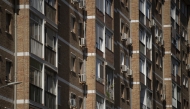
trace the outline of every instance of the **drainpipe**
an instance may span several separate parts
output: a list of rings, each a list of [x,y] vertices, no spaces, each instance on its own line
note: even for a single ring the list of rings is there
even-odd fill
[[[14,70],[15,68],[14,76],[14,80],[16,83],[17,79],[17,0],[15,0],[15,3],[14,12],[15,10],[14,15],[14,27],[15,41],[15,55],[14,53],[15,57],[15,63],[14,66],[15,64],[14,68],[15,66]],[[17,85],[14,85],[14,109],[17,109],[17,94],[16,96],[17,92],[16,89],[17,91]]]
[[[85,66],[83,67],[83,71],[85,71],[83,72],[86,75],[86,50],[84,49],[84,51],[83,51],[83,65]],[[86,42],[86,18],[85,18],[86,17],[85,14],[83,15],[84,18],[83,18],[84,20],[83,20],[83,24],[84,26],[83,26],[84,27],[83,30],[84,30],[84,34],[83,34],[84,35],[84,38]],[[86,109],[86,96],[83,98],[83,109]],[[87,92],[87,91],[84,91],[84,92]],[[86,12],[83,11],[84,13]],[[83,87],[85,87],[84,85]],[[86,88],[84,88],[85,90]],[[86,95],[86,94],[85,94]]]
[[[133,0],[130,0],[129,3],[130,10],[129,8],[130,12],[129,15],[130,19],[129,23],[130,31],[129,30],[130,34],[130,36],[132,40],[131,33],[131,1]],[[130,103],[130,109],[132,108],[132,89],[130,88],[129,92],[130,90],[130,101],[129,99]],[[132,59],[131,57],[129,63],[131,69],[132,62],[131,59]],[[132,84],[130,82],[132,81],[129,81],[129,86]],[[129,53],[131,52],[133,51],[129,51]],[[130,50],[131,50],[131,49],[130,48]]]

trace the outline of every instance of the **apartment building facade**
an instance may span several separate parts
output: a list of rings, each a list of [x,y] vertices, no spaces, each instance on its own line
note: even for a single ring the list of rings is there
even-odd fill
[[[190,0],[0,0],[0,85],[0,108],[5,109],[96,109],[189,109],[189,73],[190,69],[189,48],[189,10]],[[16,82],[22,83],[15,85],[7,85]]]

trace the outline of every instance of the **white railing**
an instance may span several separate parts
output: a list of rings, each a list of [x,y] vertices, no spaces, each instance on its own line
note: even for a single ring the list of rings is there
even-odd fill
[[[30,0],[30,5],[39,11],[42,12],[43,4],[43,0]]]
[[[36,40],[31,38],[31,44],[30,48],[31,52],[32,53],[40,57],[41,59],[42,57],[42,48],[43,44],[37,41]]]

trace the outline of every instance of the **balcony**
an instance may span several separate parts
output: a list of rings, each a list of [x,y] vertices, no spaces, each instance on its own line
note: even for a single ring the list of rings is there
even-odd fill
[[[31,39],[31,43],[29,44],[31,44],[30,48],[31,52],[32,53],[36,55],[41,58],[42,58],[42,50],[43,44],[40,42],[32,38]]]
[[[55,65],[55,61],[56,57],[55,59],[56,53],[52,48],[46,46],[45,49],[45,60],[53,65]]]
[[[47,18],[54,22],[55,22],[56,14],[56,9],[47,3],[45,1],[45,14]]]

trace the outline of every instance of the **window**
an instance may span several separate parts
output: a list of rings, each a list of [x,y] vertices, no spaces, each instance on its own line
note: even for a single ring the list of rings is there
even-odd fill
[[[172,59],[172,73],[175,77],[178,73],[178,70],[179,66],[178,62],[176,60]]]
[[[103,27],[96,23],[96,46],[99,50],[103,51],[103,31],[104,33]]]
[[[51,70],[48,68],[46,68],[45,71],[45,83],[44,81],[45,85],[45,106],[49,107],[47,108],[55,109],[56,105],[55,107],[55,100],[56,102],[55,98],[56,100],[55,92],[56,84],[55,73]]]
[[[55,0],[45,0],[47,4],[48,3],[50,6],[54,7],[56,2]]]
[[[97,7],[99,11],[104,12],[104,0],[96,0],[96,7]]]
[[[151,44],[152,46],[151,41],[151,37],[147,32],[146,39],[146,46],[149,50],[150,49],[152,48]]]
[[[56,35],[55,31],[54,31],[51,29],[47,27],[45,28],[46,36],[46,45],[52,49],[53,50],[55,50],[56,42]]]
[[[71,93],[70,96],[70,104],[72,107],[76,107],[76,95],[73,93]]]
[[[56,33],[51,29],[47,27],[45,29],[45,34],[46,32],[45,37],[45,44],[46,42],[45,51],[45,60],[51,64],[54,65],[56,65],[55,61],[56,63]]]
[[[58,49],[58,63],[61,63],[61,46],[59,44]]]
[[[11,78],[12,80],[11,76],[11,72],[12,62],[8,60],[6,60],[6,80],[5,81],[7,82],[11,82]]]
[[[96,96],[96,109],[104,109],[104,99],[101,97],[97,95]]]
[[[148,108],[146,109],[152,109],[152,93],[151,93],[147,91],[147,106]]]
[[[43,2],[43,0],[30,0],[30,5],[39,11],[42,12]]]
[[[98,81],[103,82],[104,76],[103,78],[104,74],[104,69],[103,62],[101,60],[97,59],[96,62],[96,77]]]
[[[130,97],[130,88],[127,87],[126,90],[126,101],[127,99],[129,103]]]
[[[71,15],[71,19],[70,24],[71,28],[70,28],[72,33],[75,33],[75,20],[76,20],[74,15]]]
[[[144,45],[145,39],[145,37],[144,32],[141,28],[139,31],[139,39]]]
[[[111,68],[107,67],[106,68],[106,94],[109,99],[114,99],[114,79],[113,70]]]
[[[57,95],[58,99],[58,105],[61,105],[61,87],[58,87],[58,97]]]
[[[177,88],[177,99],[180,103],[181,101],[181,90],[178,86]]]
[[[36,54],[34,55],[38,55],[37,56],[42,58],[42,46],[43,48],[42,39],[42,19],[41,19],[32,13],[30,13],[30,33],[29,31],[30,35],[30,39],[31,37],[30,42],[31,42],[30,49],[31,53]]]
[[[78,24],[78,36],[81,37],[82,37],[82,23],[80,21]]]
[[[127,67],[130,68],[130,57],[128,56],[126,56],[126,62],[125,62]]]
[[[151,76],[150,76],[151,64],[149,63],[147,63],[146,68],[146,75],[149,79]]]
[[[177,97],[177,87],[175,83],[172,83],[172,96],[176,101]]]
[[[79,65],[80,70],[80,74],[81,74],[85,73],[83,71],[83,64],[82,60],[80,60]]]
[[[125,99],[125,93],[124,95],[125,86],[122,82],[121,87],[121,98],[124,99]]]
[[[160,15],[162,11],[161,7],[162,9],[162,1],[160,0],[158,0],[156,4],[156,10],[157,10]]]
[[[76,60],[76,56],[73,54],[71,54],[71,64],[70,68],[72,72],[75,72],[76,70],[75,62]]]
[[[181,10],[183,14],[187,17],[187,8],[188,8],[186,4],[182,1],[181,4]]]
[[[150,18],[150,9],[151,7],[149,3],[147,1],[146,6],[146,16],[149,20]]]
[[[176,8],[173,2],[171,4],[171,16],[175,21],[175,14],[176,16],[175,10]]]
[[[139,8],[142,13],[144,13],[144,0],[139,0]]]
[[[120,56],[121,56],[120,59],[120,65],[125,65],[124,62],[124,53],[121,53]]]
[[[30,100],[40,103],[42,103],[42,64],[31,58],[30,59],[30,96],[29,94]]]
[[[145,64],[144,66],[145,62],[145,61],[141,59],[140,60],[140,72],[144,74],[144,68]]]
[[[42,19],[41,19],[32,13],[30,13],[30,37],[40,42],[42,42]]]
[[[58,22],[60,22],[61,16],[61,7],[62,6],[58,5]]]
[[[12,23],[11,25],[12,14],[8,12],[6,14],[6,31],[4,32],[11,34],[12,32]]]
[[[81,97],[79,100],[79,109],[83,109],[83,99]]]
[[[111,0],[107,0],[105,1],[106,5],[105,8],[106,12],[110,17],[111,15],[111,4],[112,6]]]
[[[105,34],[106,38],[105,36],[106,40],[105,42],[107,43],[105,45],[107,46],[105,47],[112,51],[112,33],[110,32],[106,32]]]

